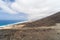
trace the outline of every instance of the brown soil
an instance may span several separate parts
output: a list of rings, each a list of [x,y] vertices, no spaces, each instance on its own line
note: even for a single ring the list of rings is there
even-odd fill
[[[8,30],[4,29],[6,30],[0,30],[0,40],[60,40],[60,33],[57,32],[53,29],[37,29],[39,30],[33,29],[23,30],[19,30],[13,29],[15,30],[12,29]]]
[[[24,27],[36,27],[47,26],[53,26],[57,24],[55,23],[60,23],[60,12],[57,13],[48,17],[44,18],[40,20],[37,20],[33,22],[27,23],[26,24]]]
[[[43,19],[32,22],[28,23],[19,24],[11,26],[13,28],[9,29],[0,29],[0,40],[60,40],[60,11],[59,13],[52,15]],[[54,27],[55,28],[49,28],[50,27]],[[21,26],[24,25],[23,27]],[[49,27],[47,28],[48,25]],[[9,28],[8,26],[7,28]],[[43,27],[45,28],[42,28]]]

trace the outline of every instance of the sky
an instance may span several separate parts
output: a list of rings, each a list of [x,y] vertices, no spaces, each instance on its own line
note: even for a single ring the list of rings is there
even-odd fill
[[[27,15],[22,12],[15,12],[17,13],[13,12],[12,13],[12,9],[9,7],[7,6],[10,6],[10,3],[12,3],[16,0],[12,0],[6,1],[8,0],[2,0],[3,3],[0,3],[1,4],[0,9],[0,20],[27,20]],[[6,4],[7,2],[8,4]],[[1,1],[0,0],[0,2],[1,2]],[[5,4],[4,5],[4,3],[5,3]],[[7,9],[7,10],[6,11],[6,9]],[[13,13],[14,13],[14,14],[13,15]]]
[[[22,13],[18,14],[11,14],[5,13],[5,12],[1,10],[0,13],[1,13],[0,16],[0,20],[26,20],[28,19],[24,17],[27,17],[26,14]]]
[[[60,11],[60,0],[0,0],[0,21],[1,19],[10,20],[37,20],[48,16],[51,15],[55,14],[56,12]]]

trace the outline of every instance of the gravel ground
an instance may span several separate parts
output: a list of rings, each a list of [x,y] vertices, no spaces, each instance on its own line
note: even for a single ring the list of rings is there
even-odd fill
[[[56,29],[49,29],[51,28],[45,29],[38,29],[32,28],[34,29],[1,29],[0,32],[0,40],[60,40],[60,32]]]
[[[43,19],[35,21],[35,22],[28,23],[20,24],[15,25],[7,27],[7,30],[6,28],[4,29],[0,29],[0,40],[60,40],[60,12],[59,12],[56,14]],[[23,27],[21,26],[24,25]],[[11,27],[11,28],[10,29],[10,27]],[[44,28],[43,29],[43,27],[44,27]],[[8,28],[9,28],[9,29],[8,30]]]

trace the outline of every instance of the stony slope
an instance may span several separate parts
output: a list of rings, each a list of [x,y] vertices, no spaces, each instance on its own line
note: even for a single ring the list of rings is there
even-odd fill
[[[25,23],[19,24],[14,25],[6,27],[2,29],[0,29],[0,40],[60,40],[60,11],[59,13],[52,15],[43,19],[32,22]]]
[[[35,22],[26,23],[26,27],[34,27],[32,26],[36,27],[47,26],[53,26],[57,24],[55,23],[60,23],[60,12],[57,13],[48,17],[44,18],[40,20],[34,21]]]

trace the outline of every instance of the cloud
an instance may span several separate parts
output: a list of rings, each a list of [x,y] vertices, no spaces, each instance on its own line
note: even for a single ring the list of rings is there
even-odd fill
[[[14,11],[11,7],[10,9],[10,5],[8,5],[4,2],[0,0],[0,20],[27,20],[27,15],[21,12],[18,12]],[[8,4],[9,4],[9,3],[8,2]]]
[[[6,12],[12,14],[16,14],[17,12],[8,7],[8,4],[7,6],[5,2],[4,4],[4,2],[0,0],[0,8],[1,8]]]
[[[26,14],[22,13],[18,14],[9,14],[5,12],[2,10],[0,10],[0,20],[17,20],[21,21],[22,19],[22,21],[27,20],[27,18]]]
[[[35,19],[33,20],[38,19],[40,19],[48,16],[53,14],[58,11],[60,11],[60,0],[14,0],[16,1],[9,6],[12,8],[10,8],[3,3],[3,6],[2,4],[1,6],[2,3],[0,1],[1,5],[0,3],[1,7],[6,11],[9,10],[7,11],[11,13],[9,14],[13,14],[17,13],[22,12],[28,15],[29,15],[28,18],[30,20]]]
[[[17,1],[11,5],[12,9],[13,9],[19,12],[23,12],[29,15],[29,17],[27,18],[32,19],[42,15],[41,11],[42,12],[43,12],[49,9],[50,8],[45,6],[45,8],[43,4],[43,6],[39,5],[41,4],[40,1],[41,0],[19,0]]]
[[[16,11],[18,11],[18,12],[23,12],[29,15],[29,19],[34,19],[34,18],[38,18],[39,20],[40,18],[44,18],[44,17],[54,14],[54,11],[56,11],[56,12],[60,10],[59,8],[60,8],[59,6],[60,6],[60,3],[59,0],[16,0],[16,2],[11,5],[12,9],[16,10]],[[59,7],[59,8],[58,8]],[[58,9],[59,9],[59,10]]]

